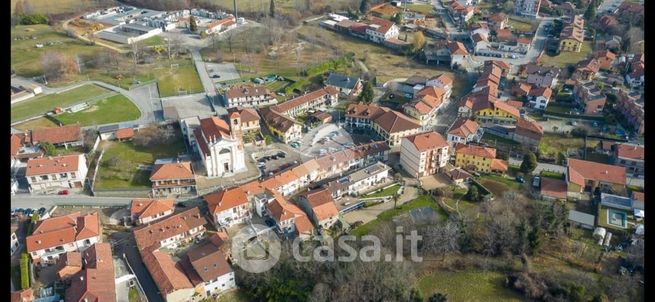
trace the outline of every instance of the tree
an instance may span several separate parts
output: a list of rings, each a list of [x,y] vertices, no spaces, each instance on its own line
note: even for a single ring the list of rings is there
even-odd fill
[[[398,208],[397,207],[397,202],[399,199],[399,195],[397,192],[393,194],[394,205],[394,209]]]
[[[593,22],[596,16],[596,7],[595,3],[590,3],[586,10],[584,14],[584,18],[588,21],[586,22]]]
[[[55,156],[56,154],[56,149],[54,145],[49,142],[43,142],[39,144],[42,150],[43,149],[46,156]]]
[[[190,31],[195,33],[197,30],[197,24],[196,20],[194,16],[190,16],[189,21],[189,27]]]
[[[83,147],[84,145],[85,152],[90,152],[92,149],[95,143],[96,139],[98,135],[96,131],[92,129],[87,129],[82,133],[83,137]]]
[[[542,233],[541,228],[539,225],[535,225],[528,234],[528,245],[530,254],[535,254],[533,253],[537,252],[541,245],[542,241],[541,242]]]
[[[559,165],[565,165],[567,161],[567,156],[564,152],[560,151],[557,155],[557,161]]]
[[[203,39],[205,39],[207,37],[207,33],[204,31],[203,30],[200,34],[200,38]]]
[[[275,17],[275,4],[274,0],[270,0],[269,15],[272,19],[273,18]]]
[[[23,0],[23,5],[22,3],[24,14],[29,15],[34,14],[34,10],[31,4],[28,0]]]
[[[363,89],[359,96],[359,100],[365,102],[365,103],[369,103],[373,100],[374,94],[373,87],[370,81],[369,81],[364,84],[364,85]]]
[[[428,302],[447,302],[447,294],[441,293],[436,293],[429,297]]]
[[[511,1],[506,1],[503,6],[503,10],[507,13],[509,14],[513,14],[515,9],[514,1],[513,1],[509,0]]]
[[[426,39],[424,35],[421,31],[417,31],[414,35],[414,40],[413,42],[414,50],[417,51],[423,48],[426,43]]]
[[[23,1],[24,0],[18,0],[15,5],[14,12],[14,16],[21,16],[25,14],[24,6]]]
[[[409,301],[412,302],[423,302],[424,300],[423,296],[419,288],[412,288],[410,292],[410,297]]]
[[[359,8],[359,11],[363,14],[367,13],[369,9],[370,5],[368,0],[361,0]]]
[[[478,189],[476,185],[471,185],[468,190],[466,196],[469,201],[479,201],[479,194]]]
[[[76,73],[78,70],[77,62],[71,57],[67,55],[57,52],[48,51],[42,55],[41,60],[41,66],[43,71],[48,79],[65,79],[70,75]]]
[[[533,152],[529,152],[524,155],[523,160],[520,166],[521,173],[522,172],[528,174],[532,173],[536,168],[538,164],[536,156]]]
[[[391,21],[397,24],[397,25],[401,25],[404,17],[402,13],[396,13],[391,19]]]

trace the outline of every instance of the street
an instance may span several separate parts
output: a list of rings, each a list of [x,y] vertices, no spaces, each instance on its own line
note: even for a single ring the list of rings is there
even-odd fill
[[[141,256],[135,243],[132,233],[118,232],[111,235],[110,243],[112,244],[114,255],[120,256],[124,255],[127,260],[129,265],[146,295],[148,302],[162,302],[164,301],[159,292],[159,290],[147,269],[142,261]]]

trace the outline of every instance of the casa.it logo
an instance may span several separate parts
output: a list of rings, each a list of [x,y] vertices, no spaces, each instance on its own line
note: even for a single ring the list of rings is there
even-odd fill
[[[261,273],[269,270],[278,262],[281,252],[281,245],[278,237],[273,229],[260,224],[254,224],[240,230],[233,238],[231,250],[235,264],[245,271],[252,273]]]

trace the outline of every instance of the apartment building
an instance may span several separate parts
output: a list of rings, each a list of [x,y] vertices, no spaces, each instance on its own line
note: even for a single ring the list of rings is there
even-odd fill
[[[62,189],[83,189],[88,171],[85,154],[72,154],[57,157],[39,158],[33,158],[28,160],[25,174],[29,187],[30,193],[56,193]]]
[[[447,142],[453,145],[460,143],[466,144],[472,142],[478,142],[482,137],[484,132],[484,128],[480,127],[478,123],[473,120],[466,118],[461,118],[456,120],[448,131],[447,134]]]
[[[623,167],[576,159],[569,159],[566,173],[567,187],[567,197],[577,199],[585,199],[598,188],[602,192],[608,192],[618,194],[625,194],[626,176],[626,169]]]
[[[267,88],[262,86],[238,85],[240,86],[233,86],[224,93],[224,100],[227,108],[236,107],[255,107],[255,108],[277,104],[276,94],[272,92]]]
[[[284,114],[293,118],[308,111],[308,110],[312,109],[316,110],[322,108],[333,107],[337,104],[339,91],[334,86],[327,86],[305,94],[275,106],[273,109],[279,113]]]
[[[164,163],[154,165],[150,178],[152,185],[152,196],[166,196],[175,195],[192,194],[196,189],[196,183],[194,174],[191,166],[191,162],[188,161]]]
[[[450,157],[449,152],[449,146],[445,139],[437,132],[431,132],[421,133],[403,138],[401,145],[400,156],[400,166],[411,175],[416,178],[432,175],[440,171],[447,164]]]
[[[371,165],[347,175],[329,183],[328,182],[327,188],[332,194],[333,198],[337,199],[347,195],[355,196],[370,190],[374,187],[390,181],[389,176],[390,167],[380,161]]]
[[[496,149],[494,148],[471,145],[458,144],[455,149],[455,166],[470,170],[489,173],[490,172],[498,172],[503,173],[507,171],[508,167],[507,162],[497,159],[496,158]]]
[[[158,220],[171,215],[173,213],[175,206],[175,199],[152,199],[140,198],[138,199],[132,199],[130,206],[130,213],[131,221],[137,225],[147,224],[153,221]]]
[[[180,243],[190,241],[203,235],[206,230],[204,226],[207,222],[200,212],[198,207],[193,207],[162,219],[137,228],[133,230],[135,240],[139,250],[144,250],[148,248],[152,248],[157,249],[163,247],[167,247],[176,248]]]
[[[585,115],[601,115],[606,101],[606,96],[598,86],[597,84],[592,81],[587,82],[578,82],[574,87],[574,98],[578,105],[582,110]]]
[[[643,176],[645,167],[645,149],[643,146],[631,144],[624,143],[622,144],[617,144],[613,145],[612,160],[612,164],[626,168],[626,173],[630,176]]]

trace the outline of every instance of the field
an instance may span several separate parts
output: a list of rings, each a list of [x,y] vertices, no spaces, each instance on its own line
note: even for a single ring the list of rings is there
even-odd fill
[[[555,157],[559,151],[567,153],[568,151],[577,152],[577,150],[584,147],[584,139],[575,137],[567,137],[550,133],[544,133],[542,138],[538,147],[540,152],[541,156],[550,157]],[[597,144],[598,140],[591,139],[587,139],[587,146],[593,146]]]
[[[118,94],[92,104],[89,108],[79,112],[73,113],[63,113],[55,117],[64,124],[71,124],[79,122],[83,126],[100,125],[104,124],[121,122],[135,120],[140,117],[140,112],[137,106],[124,96],[119,94]]]
[[[377,192],[373,194],[368,195],[364,195],[363,198],[381,197],[388,196],[393,196],[399,190],[400,186],[400,185],[397,184],[382,190],[381,192]]]
[[[546,66],[565,67],[569,65],[575,64],[584,59],[592,52],[592,45],[590,41],[586,41],[582,43],[581,52],[562,52],[558,55],[553,57],[544,54],[541,59],[542,64]]]
[[[99,1],[89,1],[67,0],[59,0],[55,1],[51,0],[29,0],[29,4],[33,7],[34,12],[44,14],[53,14],[70,13],[93,10],[94,8],[101,7],[107,7],[106,5],[104,6],[98,5]],[[11,0],[11,10],[13,13],[17,0]]]
[[[238,0],[238,9],[240,12],[251,13],[269,13],[269,1],[255,0]],[[275,3],[276,11],[282,14],[290,14],[297,13],[297,11],[304,11],[308,10],[303,6],[304,1],[291,0],[276,0]],[[228,11],[233,11],[233,0],[199,0],[198,3],[205,3],[214,4]],[[344,9],[349,4],[353,3],[353,0],[331,0],[329,1],[321,1],[323,5],[329,5],[335,9]],[[353,8],[358,7],[359,3],[358,1],[357,4]],[[313,3],[313,10],[317,4]]]
[[[525,32],[533,30],[534,27],[533,24],[519,20],[510,18],[508,24],[515,30]]]
[[[159,92],[161,97],[177,96],[179,90],[184,90],[189,94],[203,92],[204,90],[202,83],[193,62],[189,61],[184,61],[183,63],[179,63],[179,67],[171,69],[167,67],[162,67],[163,71],[156,72],[156,77],[158,81]]]
[[[41,117],[36,119],[13,126],[13,128],[14,128],[25,131],[35,129],[42,128],[57,127],[58,125],[51,120],[45,117]]]
[[[432,5],[428,4],[411,4],[407,6],[408,11],[409,10],[414,11],[427,16],[427,15],[432,14],[434,10]]]
[[[511,290],[504,287],[503,284],[505,276],[500,273],[489,271],[480,271],[469,270],[460,272],[451,272],[437,271],[425,276],[418,281],[418,287],[421,291],[424,297],[428,297],[435,293],[443,293],[447,295],[449,301],[522,301],[521,296]]]
[[[392,209],[385,211],[378,215],[377,219],[362,225],[356,228],[352,231],[352,235],[361,236],[370,233],[381,221],[391,221],[394,217],[410,211],[412,209],[424,207],[431,207],[437,214],[441,220],[444,220],[446,215],[436,202],[432,200],[432,198],[426,195],[422,195],[413,200],[399,206],[395,209]]]
[[[13,122],[44,114],[52,110],[56,107],[68,107],[88,100],[110,92],[109,90],[96,85],[88,84],[59,94],[41,95],[32,99],[17,103],[11,106],[11,121]]]
[[[152,165],[157,158],[161,158],[172,157],[185,152],[185,145],[181,139],[172,144],[161,146],[154,146],[147,148],[136,146],[130,142],[114,142],[108,141],[101,144],[99,148],[105,150],[96,179],[95,189],[145,189],[150,187],[150,180],[149,182],[150,171],[144,170],[138,170],[139,165]],[[118,163],[113,167],[109,167],[108,161],[113,157],[119,158]]]
[[[484,178],[478,179],[479,182],[490,191],[497,198],[502,198],[505,192],[509,191],[511,187],[515,187],[513,186],[509,186],[506,182],[496,178],[492,179],[486,176]]]

